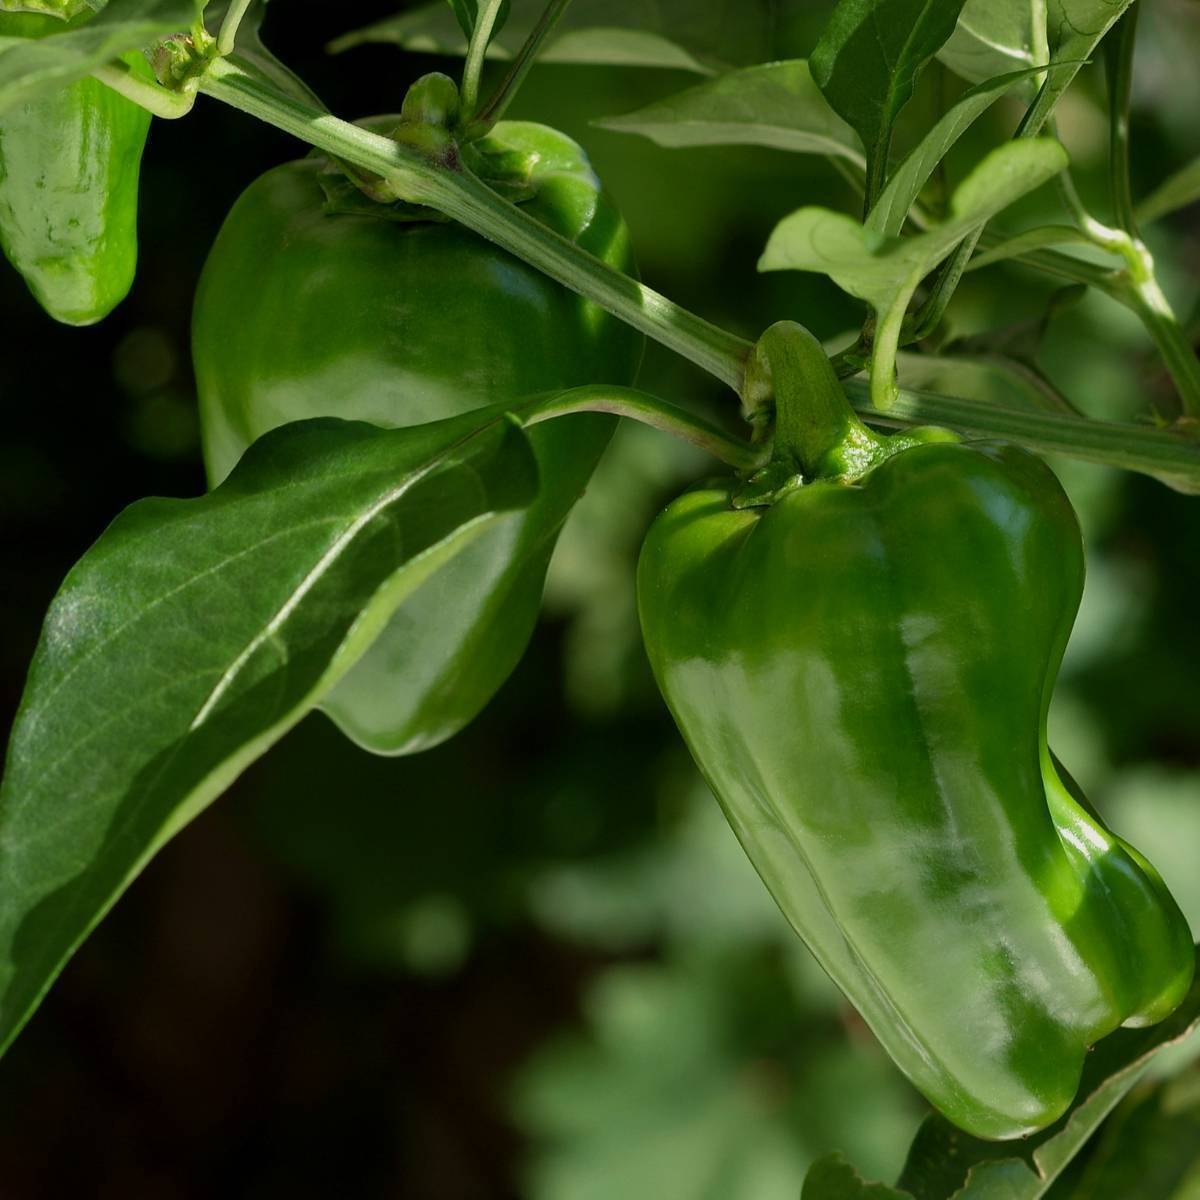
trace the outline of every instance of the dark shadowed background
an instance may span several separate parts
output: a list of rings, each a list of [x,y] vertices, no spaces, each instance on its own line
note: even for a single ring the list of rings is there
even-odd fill
[[[840,1147],[866,1171],[894,1174],[924,1107],[782,922],[690,764],[643,661],[633,602],[633,565],[643,531],[657,508],[713,465],[657,433],[623,427],[563,540],[549,580],[545,618],[521,666],[478,723],[445,747],[411,759],[375,760],[350,746],[321,715],[307,719],[158,857],[75,958],[0,1067],[0,1193],[5,1200],[348,1196],[458,1200],[796,1200],[807,1162]],[[74,331],[44,318],[13,271],[0,264],[0,394],[6,418],[0,444],[0,711],[11,721],[44,611],[66,570],[124,505],[146,494],[189,496],[203,489],[188,342],[191,296],[205,253],[235,196],[257,173],[302,151],[287,137],[203,97],[187,121],[154,123],[143,171],[140,273],[130,298],[101,326]],[[1057,751],[1116,827],[1156,861],[1200,932],[1200,504],[1143,477],[1056,461],[1086,527],[1090,581],[1051,719]],[[773,222],[802,203],[849,206],[846,188],[821,160],[761,150],[669,151],[588,125],[696,82],[684,73],[545,65],[535,71],[511,115],[552,121],[582,141],[630,222],[647,282],[746,337],[787,316],[830,338],[856,327],[858,306],[815,275],[756,276],[754,264]],[[395,10],[384,1],[275,0],[265,40],[344,117],[394,110],[414,77],[454,65],[375,46],[328,58],[328,39]],[[1144,14],[1137,75],[1134,164],[1141,193],[1200,151],[1200,5],[1166,0]],[[1087,412],[1120,418],[1172,398],[1136,323],[1103,298],[1091,298],[1054,321],[1042,358],[1051,376]],[[1061,107],[1060,127],[1086,196],[1104,214],[1102,72],[1094,66]],[[1012,267],[970,275],[952,319],[965,330],[1021,319],[1045,304],[1045,285]],[[1200,212],[1194,206],[1151,230],[1151,244],[1176,310],[1198,321]],[[652,346],[641,384],[711,415],[731,412],[730,398],[694,369]],[[1017,110],[999,105],[953,156],[959,169],[1012,129]],[[824,8],[795,26],[795,56],[810,50]]]

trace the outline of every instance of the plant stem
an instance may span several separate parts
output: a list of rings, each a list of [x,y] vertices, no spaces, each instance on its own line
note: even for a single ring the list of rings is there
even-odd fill
[[[1139,317],[1159,352],[1179,396],[1182,412],[1191,417],[1200,416],[1200,361],[1185,335],[1156,279],[1153,257],[1140,238],[1124,229],[1110,227],[1092,217],[1079,198],[1069,171],[1059,176],[1059,185],[1067,205],[1085,236],[1096,245],[1125,260],[1125,269],[1112,275],[1107,292],[1128,307]]]
[[[1109,166],[1111,195],[1115,222],[1133,238],[1138,236],[1131,186],[1129,124],[1134,52],[1140,3],[1135,2],[1120,19],[1115,38],[1109,39],[1108,76],[1110,138]]]
[[[495,241],[741,391],[749,343],[708,323],[600,262],[491,192],[482,182],[426,160],[410,148],[336,118],[238,68],[235,59],[217,59],[200,82],[200,91],[390,181],[407,199],[439,207],[471,229]],[[1180,432],[1078,419],[1063,415],[1010,409],[948,397],[902,390],[886,414],[874,413],[864,396],[865,382],[852,380],[845,385],[860,412],[891,424],[944,423],[985,436],[1005,437],[1031,446],[1151,474],[1165,474],[1200,486],[1200,443]],[[1091,265],[1079,262],[1055,273],[1072,280]],[[1063,255],[1041,250],[1029,258],[1078,262]],[[1175,340],[1168,325],[1158,331],[1164,340]],[[1131,306],[1138,300],[1121,296]]]
[[[870,154],[865,182],[863,204],[863,220],[866,220],[883,190],[887,179],[891,142],[891,129],[887,128]]]
[[[650,394],[633,389],[601,385],[587,385],[556,394],[534,402],[531,408],[517,410],[517,415],[526,427],[571,413],[591,412],[608,413],[634,420],[682,439],[738,470],[751,471],[764,464],[769,455],[765,450],[727,434],[709,422]]]
[[[496,29],[496,25],[505,0],[483,0],[479,5],[474,29],[470,40],[464,65],[460,92],[464,119],[469,120],[477,108],[482,72],[488,48]]]
[[[943,265],[936,278],[929,296],[914,317],[910,341],[921,341],[930,336],[939,325],[984,232],[984,226],[978,226],[968,234]]]
[[[1155,344],[1179,396],[1182,412],[1189,417],[1200,417],[1200,361],[1189,338],[1177,320],[1155,282],[1151,279],[1147,284],[1130,287],[1126,304],[1136,313]]]
[[[234,57],[213,61],[199,83],[200,91],[354,165],[389,179],[405,189],[405,198],[417,203],[424,202],[424,190],[443,169],[427,161],[415,151],[387,137],[370,132],[321,110],[299,98],[286,94],[273,85],[241,68]]]
[[[232,0],[221,24],[217,40],[217,52],[222,56],[227,56],[235,49],[237,33],[242,20],[253,0]]]
[[[174,119],[187,115],[194,103],[194,93],[172,91],[159,85],[138,77],[120,60],[93,68],[91,75],[105,85],[160,118]]]
[[[496,91],[477,113],[472,115],[463,133],[464,140],[474,140],[487,134],[502,117],[536,60],[542,45],[566,11],[570,0],[550,0]]]
[[[945,425],[979,437],[1009,440],[1042,452],[1057,453],[1155,476],[1171,476],[1174,485],[1190,492],[1200,492],[1200,440],[1172,430],[1103,421],[1030,409],[1011,409],[1000,405],[902,388],[885,413],[872,407],[866,380],[846,380],[844,387],[858,412],[872,422],[900,427],[912,424]]]
[[[467,226],[691,361],[739,392],[750,343],[708,322],[606,264],[502,198],[457,163],[430,162],[414,150],[318,110],[238,68],[234,59],[221,59],[214,62],[200,84],[204,92],[359,167],[385,177],[403,199],[434,208]]]
[[[583,251],[517,207],[502,200],[482,181],[466,172],[440,174],[428,201],[432,206],[498,244],[550,276],[691,361],[736,390],[740,390],[745,361],[750,349],[749,343],[713,325]]]

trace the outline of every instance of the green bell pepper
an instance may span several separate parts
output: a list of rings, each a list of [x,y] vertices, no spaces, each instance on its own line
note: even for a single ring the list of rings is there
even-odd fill
[[[202,274],[195,305],[193,343],[206,463],[213,485],[222,480],[251,441],[284,422],[334,415],[391,427],[418,424],[587,382],[631,384],[640,360],[644,338],[611,316],[460,225],[369,203],[355,193],[347,210],[331,202],[329,163],[315,156],[276,168],[256,180],[239,199],[222,228]],[[583,490],[613,431],[614,417],[589,413],[529,430],[541,474],[540,499],[519,519],[500,524],[431,578],[405,605],[321,707],[353,740],[379,754],[411,753],[444,741],[474,717],[510,673],[531,636],[557,531]],[[627,273],[634,270],[628,230],[578,145],[562,134],[534,123],[502,122],[477,152],[507,163],[522,182],[522,207],[549,227]]]
[[[148,112],[94,79],[85,78],[19,105],[0,116],[0,247],[49,316],[70,325],[88,325],[103,319],[127,294],[133,282],[137,257],[137,209],[140,162],[151,119]],[[43,14],[0,13],[0,35],[11,37],[43,37],[86,20],[91,11],[69,22]],[[137,53],[124,56],[131,69],[149,80],[154,77],[143,57]]]
[[[747,853],[787,918],[911,1080],[946,1116],[977,1137],[1011,1138],[1043,1128],[1069,1107],[1089,1045],[1120,1026],[1157,1023],[1179,1003],[1190,985],[1194,958],[1187,924],[1158,875],[1140,854],[1107,830],[1050,754],[1045,733],[1049,701],[1083,588],[1084,558],[1077,518],[1053,473],[1034,456],[1011,446],[963,443],[944,431],[913,431],[895,438],[878,437],[854,419],[818,346],[800,344],[808,373],[792,402],[809,408],[782,433],[802,454],[776,464],[775,488],[763,497],[731,480],[707,485],[673,502],[651,527],[640,558],[637,593],[647,652],[660,688],[694,757]],[[798,345],[795,330],[777,330],[775,348]]]

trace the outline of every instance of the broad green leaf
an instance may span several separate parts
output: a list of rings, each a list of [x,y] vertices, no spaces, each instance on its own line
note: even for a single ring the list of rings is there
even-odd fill
[[[385,431],[364,424],[325,420],[285,426],[257,442],[222,487],[196,500],[141,500],[120,515],[68,575],[49,610],[18,714],[0,792],[0,1050],[15,1036],[63,964],[155,852],[312,707],[365,650],[403,600],[444,561],[505,512],[528,502],[536,490],[536,466],[524,436],[503,414],[477,413],[432,425]]]
[[[895,119],[912,96],[919,73],[952,33],[964,0],[840,0],[827,24],[810,59],[813,77],[833,109],[857,131],[867,150],[868,159],[882,180]]]
[[[900,232],[913,204],[938,164],[969,127],[997,100],[1021,81],[1030,78],[1031,71],[1019,71],[991,80],[967,92],[956,101],[895,170],[867,219],[867,227],[884,236],[895,236]]]
[[[1027,132],[1036,133],[1043,127],[1057,103],[1105,34],[1131,4],[1133,0],[1047,0],[1046,28],[1050,67],[1044,84],[1029,112],[1026,124]]]
[[[911,299],[922,279],[963,239],[997,213],[1065,168],[1068,160],[1063,148],[1051,139],[1022,139],[997,147],[965,178],[952,195],[948,219],[918,235],[905,239],[883,238],[846,215],[821,208],[802,208],[782,220],[771,235],[759,265],[760,270],[796,269],[825,273],[844,290],[872,305],[877,317],[872,359],[871,398],[877,408],[886,410],[895,396],[894,366],[903,320]]]
[[[173,32],[186,31],[197,17],[200,6],[199,0],[110,0],[104,10],[79,27],[33,41],[8,42],[0,50],[0,113],[40,93],[62,87],[86,75],[93,69],[129,51],[145,48]]]
[[[631,65],[675,69],[711,74],[780,57],[777,35],[778,12],[776,0],[656,0],[574,0],[544,45],[538,61],[563,63]],[[445,3],[439,0],[336,38],[330,48],[336,53],[367,42],[387,42],[416,52],[455,55],[465,54],[466,40]],[[510,58],[520,48],[542,11],[546,0],[512,0],[511,14],[504,30],[488,49],[491,57]]]
[[[1087,1058],[1074,1106],[1052,1127],[1019,1142],[982,1141],[964,1133],[938,1114],[930,1115],[918,1131],[895,1189],[866,1183],[837,1155],[814,1163],[817,1182],[811,1188],[807,1179],[801,1200],[1041,1200],[1048,1195],[1053,1184],[1151,1064],[1162,1053],[1196,1035],[1200,1022],[1200,973],[1189,994],[1177,1011],[1158,1025],[1142,1029],[1121,1029],[1099,1042]],[[1163,1200],[1192,1200],[1191,1195]]]
[[[939,60],[961,77],[973,83],[979,83],[1009,72],[1044,65],[1050,57],[1046,41],[1045,0],[966,0],[953,33],[938,54]]]
[[[975,255],[966,269],[972,271],[1036,250],[1059,245],[1078,244],[1092,244],[1085,234],[1075,226],[1051,225],[1037,227],[1015,235]]]
[[[1138,221],[1149,223],[1200,200],[1200,158],[1197,158],[1170,177],[1136,207]]]
[[[818,1160],[811,1166],[805,1178],[800,1200],[914,1200],[911,1193],[899,1191],[887,1185],[865,1181],[855,1168],[839,1153],[833,1153]]]
[[[812,79],[807,63],[800,59],[740,69],[625,115],[602,119],[594,123],[611,130],[641,134],[666,147],[732,144],[765,146],[802,153],[821,154],[846,158],[860,167],[866,164],[857,134],[832,111]]]

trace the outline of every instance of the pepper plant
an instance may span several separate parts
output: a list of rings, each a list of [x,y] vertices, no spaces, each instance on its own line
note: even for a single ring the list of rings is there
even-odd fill
[[[804,1197],[1043,1196],[1161,1049],[1189,1035],[1200,1013],[1188,923],[1150,861],[1106,826],[1047,743],[1047,709],[1082,591],[1084,547],[1070,502],[1039,454],[1054,453],[1145,475],[1182,494],[1200,494],[1200,362],[1139,229],[1200,197],[1194,163],[1139,199],[1130,187],[1130,101],[1140,0],[839,0],[804,59],[771,60],[771,36],[789,3],[609,5],[589,0],[440,0],[346,37],[434,47],[462,58],[461,73],[422,76],[387,114],[351,123],[335,114],[262,44],[255,0],[0,0],[0,246],[50,316],[73,325],[103,320],[134,282],[138,161],[150,120],[185,122],[195,104],[221,103],[294,136],[304,157],[247,182],[199,278],[192,335],[208,494],[140,501],[121,513],[69,573],[46,618],[9,747],[0,800],[0,1048],[15,1038],[65,962],[155,853],[312,709],[320,709],[367,752],[413,755],[460,732],[501,687],[531,638],[556,537],[622,417],[698,446],[721,474],[677,498],[645,536],[637,594],[647,657],[683,738],[772,897],[887,1051],[934,1107],[896,1187],[866,1183],[844,1159],[823,1159],[809,1172]],[[762,250],[759,270],[818,272],[863,304],[859,327],[825,346],[790,312],[750,342],[676,303],[638,278],[635,239],[577,143],[550,127],[505,116],[538,59],[690,69],[704,80],[644,110],[595,116],[665,147],[754,144],[825,159],[854,199],[853,212],[803,205],[781,218]],[[1057,282],[1039,329],[1089,291],[1133,313],[1172,386],[1169,401],[1127,422],[1101,421],[1051,383],[1026,329],[953,333],[964,277],[993,268]],[[1109,194],[1099,215],[1081,200],[1055,119],[1080,74],[1102,72],[1109,102]],[[635,387],[645,338],[683,357],[728,389],[725,421]],[[910,385],[924,367],[980,363],[1009,381],[1009,404]],[[1013,115],[1005,137],[968,165],[955,157],[963,135],[998,105]],[[1022,227],[1027,197],[1055,194],[1062,217]],[[483,86],[489,54],[507,63],[494,89]]]

